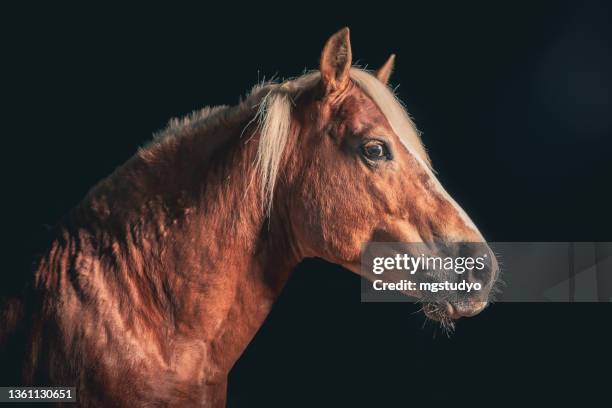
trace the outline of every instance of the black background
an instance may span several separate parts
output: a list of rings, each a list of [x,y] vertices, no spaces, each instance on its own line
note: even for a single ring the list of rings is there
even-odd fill
[[[392,81],[419,126],[441,181],[491,241],[612,241],[611,207],[612,67],[610,9],[605,3],[581,2],[476,3],[404,2],[400,4],[283,3],[232,4],[222,11],[209,5],[139,6],[76,5],[56,7],[29,4],[2,13],[3,140],[4,234],[9,242],[2,274],[8,288],[28,267],[35,252],[41,250],[45,229],[77,203],[90,187],[128,158],[171,118],[210,104],[233,104],[257,81],[274,75],[290,77],[317,66],[320,50],[328,36],[343,26],[350,26],[354,58],[361,64],[376,69],[393,51],[398,57]],[[268,320],[230,375],[229,406],[327,405],[404,406],[426,401],[496,405],[510,400],[545,403],[575,400],[610,406],[609,374],[612,313],[611,304],[495,304],[477,317],[460,321],[450,339],[423,318],[411,304],[360,304],[358,278],[336,266],[310,259],[298,268]]]

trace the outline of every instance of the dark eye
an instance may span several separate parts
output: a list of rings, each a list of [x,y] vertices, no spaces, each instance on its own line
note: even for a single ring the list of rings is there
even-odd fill
[[[389,151],[387,147],[384,142],[378,141],[368,141],[362,145],[362,153],[367,159],[372,160],[379,160],[390,159]]]

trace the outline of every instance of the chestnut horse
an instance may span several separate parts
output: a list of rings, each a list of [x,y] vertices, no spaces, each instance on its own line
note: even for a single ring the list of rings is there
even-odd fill
[[[206,108],[182,120],[175,120],[147,146],[90,191],[83,201],[62,221],[54,241],[39,262],[27,290],[19,297],[3,301],[0,346],[18,360],[19,384],[75,386],[81,407],[225,406],[227,375],[264,321],[295,266],[305,257],[319,257],[359,273],[361,243],[372,241],[425,242],[429,240],[485,242],[477,228],[436,179],[415,126],[386,84],[393,67],[393,57],[374,74],[353,67],[348,29],[341,30],[328,40],[320,58],[320,70],[280,83],[258,85],[238,106]],[[496,273],[492,267],[484,279],[481,296],[460,304],[445,303],[429,317],[454,319],[475,314],[485,308]]]

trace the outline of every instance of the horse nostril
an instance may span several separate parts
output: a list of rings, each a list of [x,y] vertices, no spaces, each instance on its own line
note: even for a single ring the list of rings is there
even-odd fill
[[[470,268],[466,268],[468,272],[463,277],[469,282],[474,283],[478,282],[485,288],[490,287],[497,277],[498,271],[498,264],[495,255],[487,244],[481,242],[479,243],[462,243],[459,247],[455,249],[456,256],[463,259],[467,265],[468,261],[470,264]]]
[[[468,276],[469,280],[474,280],[479,282],[485,287],[491,286],[496,279],[498,274],[498,263],[496,258],[491,249],[487,245],[485,253],[480,255],[482,262],[483,268],[474,268]]]

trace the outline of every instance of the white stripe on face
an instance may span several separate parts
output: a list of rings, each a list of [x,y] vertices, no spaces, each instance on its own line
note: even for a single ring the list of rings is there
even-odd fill
[[[479,230],[471,219],[463,209],[451,196],[444,188],[429,165],[418,155],[414,153],[402,138],[398,136],[398,138],[408,154],[415,159],[423,171],[427,174],[436,193],[437,193],[453,206],[460,218],[468,228],[472,229],[478,236],[480,241],[486,242]],[[460,242],[460,237],[456,237]]]

